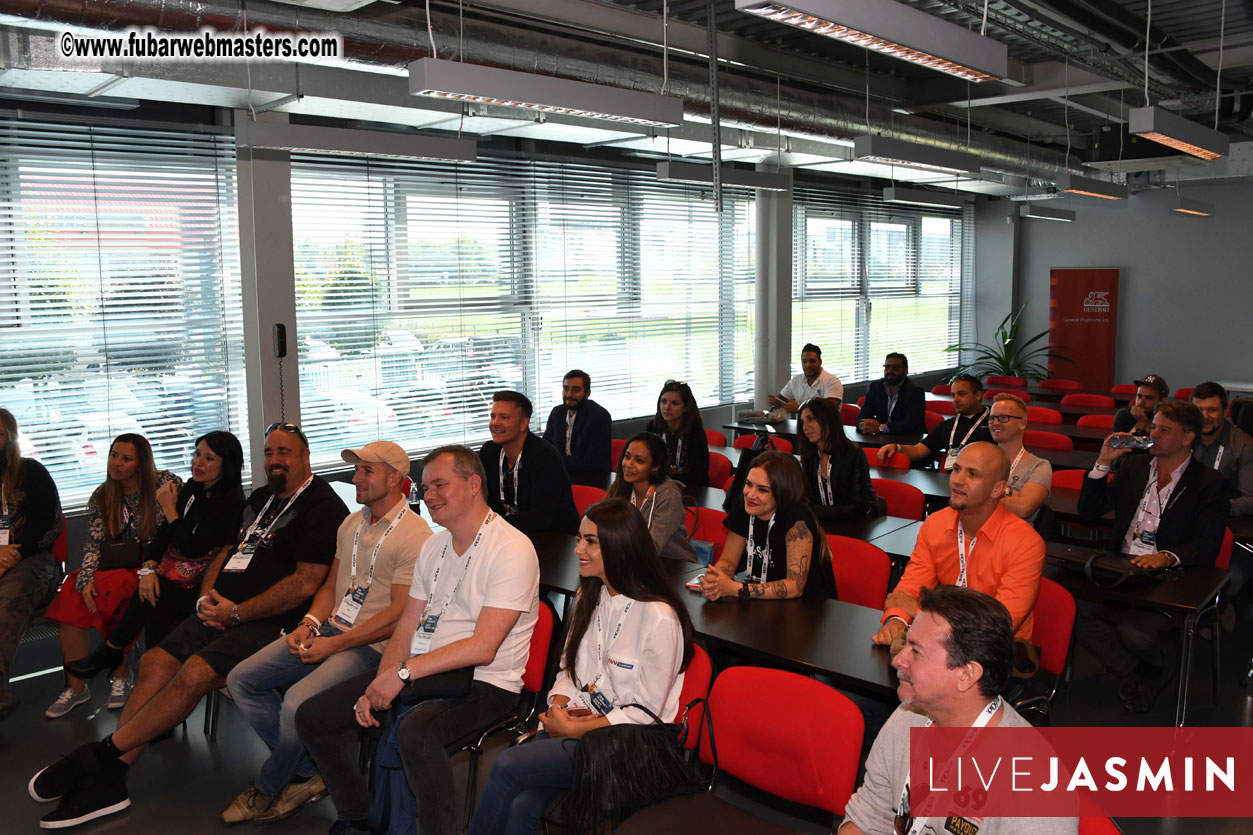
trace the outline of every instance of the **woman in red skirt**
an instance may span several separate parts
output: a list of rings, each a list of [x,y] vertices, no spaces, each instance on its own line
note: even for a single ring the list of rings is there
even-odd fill
[[[128,433],[118,436],[110,447],[107,478],[92,494],[87,507],[88,533],[80,570],[70,573],[44,617],[60,623],[59,637],[64,660],[73,661],[87,655],[90,627],[107,637],[121,618],[139,582],[136,574],[143,548],[164,521],[156,496],[158,488],[169,482],[182,483],[177,476],[167,471],[156,471],[150,444],[143,436]],[[68,686],[44,713],[49,718],[58,718],[91,699],[85,681],[67,673]],[[115,670],[107,708],[120,710],[130,693],[129,667],[125,658]]]

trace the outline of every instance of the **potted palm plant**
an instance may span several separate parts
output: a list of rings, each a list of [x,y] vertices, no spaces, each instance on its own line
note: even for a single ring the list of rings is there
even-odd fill
[[[1015,376],[1039,381],[1048,376],[1047,364],[1049,360],[1070,362],[1069,358],[1058,353],[1046,344],[1036,344],[1049,336],[1049,331],[1045,330],[1029,337],[1020,334],[1021,317],[1025,309],[1025,304],[1004,318],[996,330],[994,340],[990,343],[961,343],[949,346],[944,351],[953,353],[970,352],[973,356],[973,361],[961,369],[961,373],[968,373],[982,378],[991,375]]]

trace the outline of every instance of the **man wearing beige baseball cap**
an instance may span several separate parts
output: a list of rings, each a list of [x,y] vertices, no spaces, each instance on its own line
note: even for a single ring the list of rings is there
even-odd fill
[[[342,450],[341,457],[356,468],[352,479],[361,509],[347,517],[338,529],[335,559],[325,582],[314,596],[300,625],[237,666],[227,680],[235,701],[271,752],[256,783],[241,793],[220,816],[229,825],[251,820],[264,824],[285,818],[327,794],[326,786],[297,735],[295,711],[309,697],[364,671],[375,671],[408,595],[416,558],[432,530],[420,516],[409,509],[402,486],[411,464],[404,449],[391,441],[376,441],[357,449]]]

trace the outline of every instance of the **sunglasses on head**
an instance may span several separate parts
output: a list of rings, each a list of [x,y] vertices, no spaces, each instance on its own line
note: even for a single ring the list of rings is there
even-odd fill
[[[265,431],[265,435],[267,436],[277,429],[288,433],[295,434],[307,448],[309,445],[307,438],[301,429],[298,425],[290,422],[276,422],[269,425]]]

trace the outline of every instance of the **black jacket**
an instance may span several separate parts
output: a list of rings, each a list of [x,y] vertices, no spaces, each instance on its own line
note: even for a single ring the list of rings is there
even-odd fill
[[[889,399],[886,385],[882,379],[872,382],[869,386],[859,414],[859,418],[870,418],[887,425],[884,431],[897,434],[925,432],[925,396],[923,390],[906,376],[899,388],[897,399],[890,414],[888,409]]]
[[[1214,470],[1190,458],[1188,464],[1163,510],[1156,538],[1157,549],[1175,554],[1184,566],[1214,564],[1225,533],[1227,509],[1226,483]],[[1112,545],[1118,551],[1147,486],[1152,455],[1126,456],[1122,466],[1112,479],[1084,478],[1077,509],[1086,521],[1095,522],[1111,510],[1115,513]]]
[[[608,410],[587,398],[578,409],[571,436],[571,455],[565,456],[565,445],[567,408],[563,403],[555,406],[550,414],[542,437],[559,452],[572,483],[603,487],[611,468],[611,442],[612,420]]]
[[[820,523],[832,520],[864,517],[877,514],[879,509],[878,499],[872,487],[867,458],[858,446],[850,444],[843,453],[832,456],[830,462],[831,469],[830,480],[832,504],[825,503],[819,484],[818,476],[819,456],[816,451],[812,455],[802,456],[801,461],[805,482],[806,500]]]
[[[578,533],[579,517],[573,501],[571,482],[558,451],[529,430],[522,450],[514,512],[507,514],[500,488],[500,446],[492,441],[485,442],[479,452],[487,480],[484,489],[490,508],[526,534],[549,530],[572,534]],[[506,471],[507,490],[512,494],[512,475]]]

